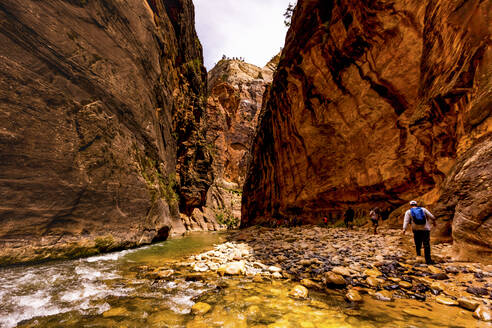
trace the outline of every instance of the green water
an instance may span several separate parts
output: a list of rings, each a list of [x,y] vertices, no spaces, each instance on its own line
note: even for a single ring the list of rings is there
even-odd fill
[[[344,301],[342,291],[320,292],[311,291],[308,300],[297,300],[289,297],[288,292],[296,283],[284,280],[267,280],[257,283],[250,277],[220,277],[215,274],[190,272],[190,267],[180,265],[190,256],[213,248],[214,244],[222,243],[227,235],[215,233],[199,233],[135,250],[125,251],[84,259],[51,263],[34,266],[9,268],[0,270],[0,327],[201,327],[313,327],[318,328],[339,327],[490,327],[485,323],[479,322],[472,318],[469,312],[460,309],[408,300],[397,300],[393,302],[379,302],[365,294],[363,304],[353,305]],[[204,302],[211,305],[211,310],[203,315],[190,314],[191,307],[197,302]],[[419,310],[425,317],[421,318],[402,313],[403,308]],[[157,280],[153,272],[171,270],[168,277]]]

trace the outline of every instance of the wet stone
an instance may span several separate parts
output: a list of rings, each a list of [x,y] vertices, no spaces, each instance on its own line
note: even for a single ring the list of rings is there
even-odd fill
[[[208,304],[203,302],[198,302],[193,305],[191,309],[192,314],[201,315],[205,314],[211,310],[211,305]]]
[[[459,297],[458,302],[460,306],[461,307],[471,311],[475,311],[476,309],[480,304],[478,301],[473,300],[465,298],[460,298]]]
[[[480,320],[488,322],[492,321],[492,314],[491,310],[484,305],[479,305],[473,314],[474,317]]]
[[[376,292],[374,295],[375,298],[381,301],[392,301],[393,299],[393,294],[390,292],[386,290],[383,290]]]
[[[336,273],[329,271],[331,272],[326,272],[323,277],[326,285],[344,286],[347,284],[345,279],[340,275]]]
[[[434,274],[429,277],[436,280],[445,280],[449,279],[449,276],[447,274],[443,273],[437,273],[439,274]]]
[[[353,289],[352,289],[348,291],[345,296],[345,299],[351,302],[361,302],[362,300],[362,298],[359,292]]]
[[[301,285],[297,285],[289,292],[289,296],[293,298],[302,299],[306,299],[308,296],[308,289],[305,287]]]
[[[441,304],[454,306],[459,305],[458,301],[456,301],[448,297],[446,297],[441,295],[436,297],[436,301]]]
[[[126,308],[120,307],[115,307],[117,308],[113,308],[103,313],[103,317],[109,317],[124,316],[128,314],[128,312]]]
[[[471,286],[466,289],[467,292],[476,296],[481,296],[488,295],[488,291],[487,288],[475,287]]]

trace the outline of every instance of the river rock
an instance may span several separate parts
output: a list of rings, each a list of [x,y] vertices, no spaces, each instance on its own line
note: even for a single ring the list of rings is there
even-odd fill
[[[326,272],[323,277],[326,285],[330,285],[343,286],[347,284],[346,280],[340,275],[336,273],[329,271],[330,272]]]
[[[392,301],[393,299],[393,294],[390,292],[386,290],[380,290],[382,291],[377,291],[374,295],[375,298],[381,301]]]
[[[377,278],[370,276],[366,278],[366,282],[369,286],[373,287],[377,287],[381,285],[381,281]]]
[[[375,277],[381,276],[382,274],[379,270],[375,269],[366,269],[365,271],[364,269],[363,275]]]
[[[344,276],[350,276],[351,274],[349,269],[345,267],[337,266],[338,267],[334,267],[331,271],[337,274]]]
[[[431,265],[430,267],[429,265],[427,269],[433,274],[440,274],[444,272],[440,269],[436,267]]]
[[[193,266],[193,270],[199,272],[205,272],[209,270],[209,268],[206,264],[202,263],[197,263]]]
[[[413,287],[412,283],[405,281],[399,281],[398,284],[401,288],[409,289]]]
[[[461,307],[471,311],[475,311],[480,304],[478,301],[473,300],[466,298],[460,298],[459,297],[458,302],[460,306]]]
[[[447,297],[440,295],[436,297],[436,301],[441,304],[447,305],[451,305],[454,306],[459,305],[458,301],[456,301],[448,297]]]
[[[362,298],[359,292],[353,289],[351,289],[346,293],[345,298],[346,299],[351,302],[361,302],[362,300]]]
[[[268,269],[268,271],[272,273],[277,272],[281,272],[282,270],[282,269],[276,266],[269,266]]]
[[[484,305],[483,304],[479,306],[478,306],[473,315],[476,318],[483,321],[487,321],[487,322],[492,320],[492,314],[491,310]]]
[[[438,280],[445,280],[449,279],[449,276],[446,274],[442,272],[440,273],[431,275],[430,277],[433,279]]]
[[[321,290],[324,288],[321,285],[309,279],[302,279],[300,282],[300,284],[306,287],[312,289]]]
[[[224,265],[219,268],[218,271],[220,274],[235,275],[245,274],[246,270],[244,261],[240,261],[236,262],[231,262]]]
[[[156,275],[160,278],[167,278],[171,276],[174,272],[174,270],[170,269],[157,269]]]
[[[198,302],[193,305],[191,309],[191,313],[197,315],[201,315],[205,314],[211,310],[211,305],[208,304],[203,302]]]
[[[305,287],[301,285],[297,285],[289,292],[289,296],[295,298],[302,299],[306,299],[308,296],[308,289]]]
[[[283,275],[279,272],[273,272],[271,276],[276,279],[282,279],[283,277]]]
[[[111,310],[106,311],[103,313],[103,317],[110,317],[123,316],[128,314],[128,310],[126,308],[122,307],[118,307],[114,308],[109,309]]]

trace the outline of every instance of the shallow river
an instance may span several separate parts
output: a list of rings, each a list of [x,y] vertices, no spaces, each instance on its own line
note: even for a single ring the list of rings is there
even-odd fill
[[[197,275],[175,266],[177,262],[184,261],[191,255],[210,249],[216,244],[224,241],[226,235],[215,233],[199,233],[134,250],[130,250],[77,260],[54,262],[32,266],[24,266],[0,269],[0,327],[216,327],[327,327],[490,327],[490,323],[482,323],[470,318],[470,314],[461,309],[409,300],[397,300],[389,303],[374,300],[366,295],[361,305],[351,305],[344,301],[342,292],[334,291],[330,294],[310,292],[309,300],[295,300],[288,297],[288,292],[296,284],[280,280],[257,282],[245,277],[219,277],[214,274]],[[175,268],[174,274],[165,279],[156,280],[141,272],[158,267]],[[202,317],[189,313],[193,304],[199,301],[212,305],[212,309]],[[404,314],[401,309],[414,310],[416,315]]]

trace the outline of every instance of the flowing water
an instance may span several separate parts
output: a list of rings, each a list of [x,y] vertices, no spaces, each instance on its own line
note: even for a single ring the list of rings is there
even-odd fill
[[[279,280],[256,282],[246,277],[220,277],[214,274],[193,273],[186,267],[178,266],[189,256],[212,248],[214,244],[222,242],[226,235],[215,233],[199,233],[134,250],[130,250],[82,259],[0,269],[0,327],[200,327],[389,327],[491,327],[484,323],[478,322],[463,310],[436,304],[427,304],[409,300],[397,300],[393,302],[379,302],[365,295],[362,305],[352,305],[345,302],[341,292],[334,291],[329,294],[311,292],[308,300],[296,300],[288,297],[288,292],[296,283]],[[197,301],[209,303],[213,308],[203,316],[190,314],[191,308]],[[150,272],[155,268],[174,268],[173,274],[163,279],[157,279],[143,272]],[[415,310],[416,315],[404,314],[401,309]]]

